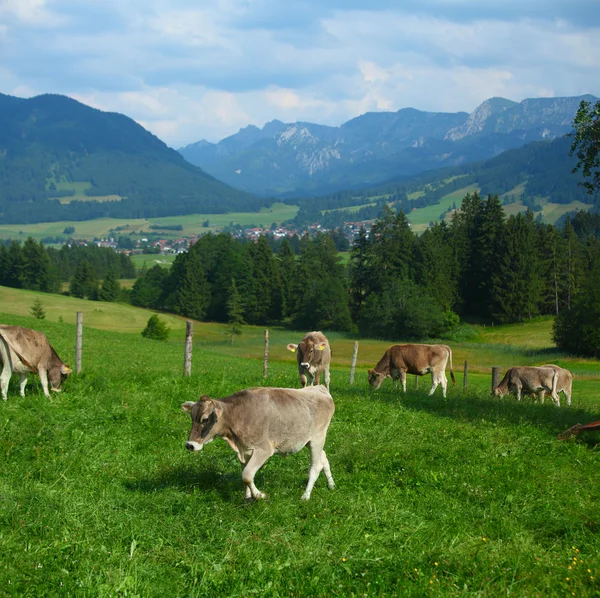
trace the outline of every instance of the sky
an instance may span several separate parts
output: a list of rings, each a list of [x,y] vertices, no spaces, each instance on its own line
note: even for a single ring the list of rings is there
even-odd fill
[[[0,93],[26,98],[45,93],[64,94],[98,109],[126,114],[175,149],[202,139],[216,142],[251,124],[260,127],[274,119],[289,122],[304,121],[335,126],[368,111],[394,111],[408,107],[437,112],[471,112],[483,101],[496,95],[516,101],[532,97],[574,96],[590,93],[600,97],[600,0],[335,0],[0,0]]]

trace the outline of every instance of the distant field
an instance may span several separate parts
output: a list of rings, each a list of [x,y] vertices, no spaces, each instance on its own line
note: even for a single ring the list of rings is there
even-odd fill
[[[0,239],[24,239],[30,236],[38,240],[47,237],[61,236],[65,228],[71,226],[75,227],[75,233],[68,236],[79,239],[105,238],[111,236],[124,236],[134,233],[132,237],[136,238],[151,234],[158,234],[161,238],[171,239],[189,235],[202,234],[235,223],[245,227],[251,224],[263,227],[270,226],[272,222],[280,223],[294,217],[298,210],[297,206],[276,203],[269,208],[263,208],[260,212],[252,213],[243,212],[224,214],[199,214],[148,219],[114,219],[106,218],[84,221],[64,221],[49,223],[6,225],[0,225]],[[182,225],[183,231],[153,231],[148,228],[152,225]],[[117,228],[122,229],[111,234],[110,230]],[[207,219],[210,227],[202,226]]]
[[[441,198],[440,203],[422,208],[415,209],[407,214],[407,218],[411,223],[413,231],[418,232],[422,232],[428,228],[429,222],[439,220],[441,214],[451,207],[455,202],[457,207],[460,207],[462,200],[467,193],[478,190],[478,187],[471,185],[457,190]]]
[[[145,266],[148,270],[154,266],[159,265],[165,268],[169,268],[175,259],[175,255],[140,254],[139,254],[131,254],[131,259],[138,270]]]

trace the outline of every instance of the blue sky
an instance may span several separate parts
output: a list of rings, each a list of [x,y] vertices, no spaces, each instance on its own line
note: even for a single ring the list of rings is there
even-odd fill
[[[369,0],[215,0],[0,0],[0,92],[25,98],[49,92],[68,95],[96,108],[127,114],[174,148],[203,139],[215,142],[250,124],[261,126],[274,119],[336,125],[369,111],[393,111],[407,107],[431,111],[470,112],[488,97],[500,96],[519,101],[528,97],[581,95],[588,92],[600,97],[600,0]]]

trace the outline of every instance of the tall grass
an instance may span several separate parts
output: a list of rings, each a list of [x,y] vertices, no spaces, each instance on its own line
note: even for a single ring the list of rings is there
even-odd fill
[[[310,460],[306,450],[287,458],[272,457],[257,475],[257,485],[270,496],[267,501],[245,504],[239,465],[231,449],[218,439],[197,455],[183,449],[191,424],[179,405],[204,393],[217,398],[251,385],[298,386],[293,358],[272,361],[268,380],[262,380],[262,360],[225,352],[226,343],[195,343],[192,378],[182,378],[183,340],[162,343],[127,334],[89,328],[84,331],[84,372],[67,380],[64,391],[48,402],[36,380],[22,400],[14,380],[6,403],[0,404],[0,594],[19,596],[79,595],[84,596],[347,596],[502,595],[537,596],[598,595],[600,540],[600,451],[594,434],[563,443],[555,435],[578,421],[600,420],[597,381],[588,381],[571,409],[489,397],[488,378],[474,376],[474,386],[465,395],[458,386],[450,389],[448,399],[426,396],[428,383],[403,395],[386,382],[376,394],[368,390],[364,365],[359,368],[356,385],[348,385],[348,367],[338,361],[333,369],[331,390],[337,406],[326,446],[337,488],[330,492],[320,477],[309,503],[300,502]],[[3,314],[2,321],[44,330],[63,359],[73,362],[74,325]],[[332,339],[334,355],[344,339]]]

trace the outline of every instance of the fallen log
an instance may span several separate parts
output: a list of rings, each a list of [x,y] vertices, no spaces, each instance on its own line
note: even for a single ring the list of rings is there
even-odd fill
[[[597,421],[586,424],[582,424],[578,423],[558,435],[558,439],[568,439],[573,435],[585,431],[600,431],[600,421]]]

